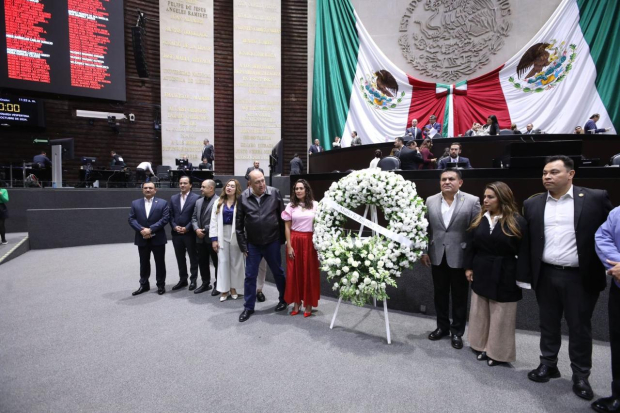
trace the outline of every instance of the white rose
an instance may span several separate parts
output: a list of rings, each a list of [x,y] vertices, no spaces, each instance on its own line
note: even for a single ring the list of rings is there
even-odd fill
[[[383,268],[384,266],[384,261],[378,261],[377,266],[379,268]]]
[[[372,287],[375,288],[377,287],[377,285],[376,281],[372,281],[371,284]]]
[[[369,260],[366,260],[364,263],[365,266],[370,266],[370,264],[371,264]]]
[[[340,276],[342,274],[341,270],[336,270],[336,276]]]
[[[356,248],[360,248],[360,250],[363,246],[363,243],[359,239],[355,241],[355,246]]]
[[[342,270],[344,273],[348,273],[349,272],[349,268],[348,266],[344,266],[342,269]]]
[[[368,285],[372,283],[371,282],[370,277],[369,279],[368,277],[364,279],[364,284]]]
[[[347,285],[348,284],[348,280],[345,278],[344,277],[341,281],[341,282],[343,285]]]
[[[374,260],[375,258],[375,257],[372,253],[368,255],[369,260]]]
[[[353,261],[352,266],[356,268],[359,266],[359,262],[355,261]]]
[[[386,288],[386,284],[385,283],[381,283],[381,288],[384,289]]]
[[[352,274],[352,277],[357,279],[359,277],[359,273],[356,271],[355,270]]]

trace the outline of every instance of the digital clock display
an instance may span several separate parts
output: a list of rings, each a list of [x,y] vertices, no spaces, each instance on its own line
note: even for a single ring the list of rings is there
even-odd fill
[[[27,98],[2,96],[0,99],[0,125],[32,127],[44,127],[44,114],[42,102],[35,99]]]

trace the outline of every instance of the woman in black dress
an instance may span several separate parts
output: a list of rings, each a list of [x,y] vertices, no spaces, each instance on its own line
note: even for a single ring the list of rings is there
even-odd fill
[[[486,360],[489,366],[516,361],[515,330],[517,303],[522,297],[521,288],[530,288],[527,224],[524,218],[520,216],[511,190],[504,182],[494,182],[486,186],[482,210],[472,223],[469,229],[470,237],[464,259],[467,280],[472,283],[472,295],[469,320],[469,340],[471,348],[478,354],[478,360]]]
[[[497,118],[495,115],[489,115],[487,119],[487,123],[483,128],[487,133],[488,131],[488,135],[499,135],[500,128],[499,125]]]

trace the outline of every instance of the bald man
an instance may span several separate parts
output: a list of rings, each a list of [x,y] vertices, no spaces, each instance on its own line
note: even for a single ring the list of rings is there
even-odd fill
[[[210,283],[211,279],[209,260],[211,260],[215,269],[214,280],[216,280],[217,274],[218,260],[217,253],[213,250],[212,245],[208,236],[211,217],[212,208],[216,201],[215,190],[216,183],[212,179],[207,179],[201,183],[201,192],[202,196],[195,203],[192,219],[192,226],[196,235],[196,243],[198,251],[198,265],[202,281],[202,285],[194,290],[195,295],[213,289]],[[219,294],[214,287],[211,296],[215,296]]]

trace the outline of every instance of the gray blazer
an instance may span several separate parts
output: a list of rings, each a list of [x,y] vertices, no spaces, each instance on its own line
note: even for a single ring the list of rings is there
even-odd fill
[[[214,195],[208,205],[203,214],[200,215],[205,198],[202,196],[196,201],[192,218],[192,226],[195,231],[199,229],[206,230],[206,234],[205,238],[201,239],[196,235],[196,243],[203,243],[204,239],[209,237],[209,231],[211,219],[212,208],[215,203],[219,198],[220,196]]]
[[[472,221],[479,213],[481,209],[479,198],[461,191],[455,199],[456,205],[447,229],[444,224],[441,212],[441,208],[442,194],[440,193],[427,198],[426,204],[428,212],[429,255],[431,260],[432,265],[439,266],[445,253],[448,266],[452,268],[463,268],[463,259],[465,251],[468,245],[467,229],[470,225]]]

